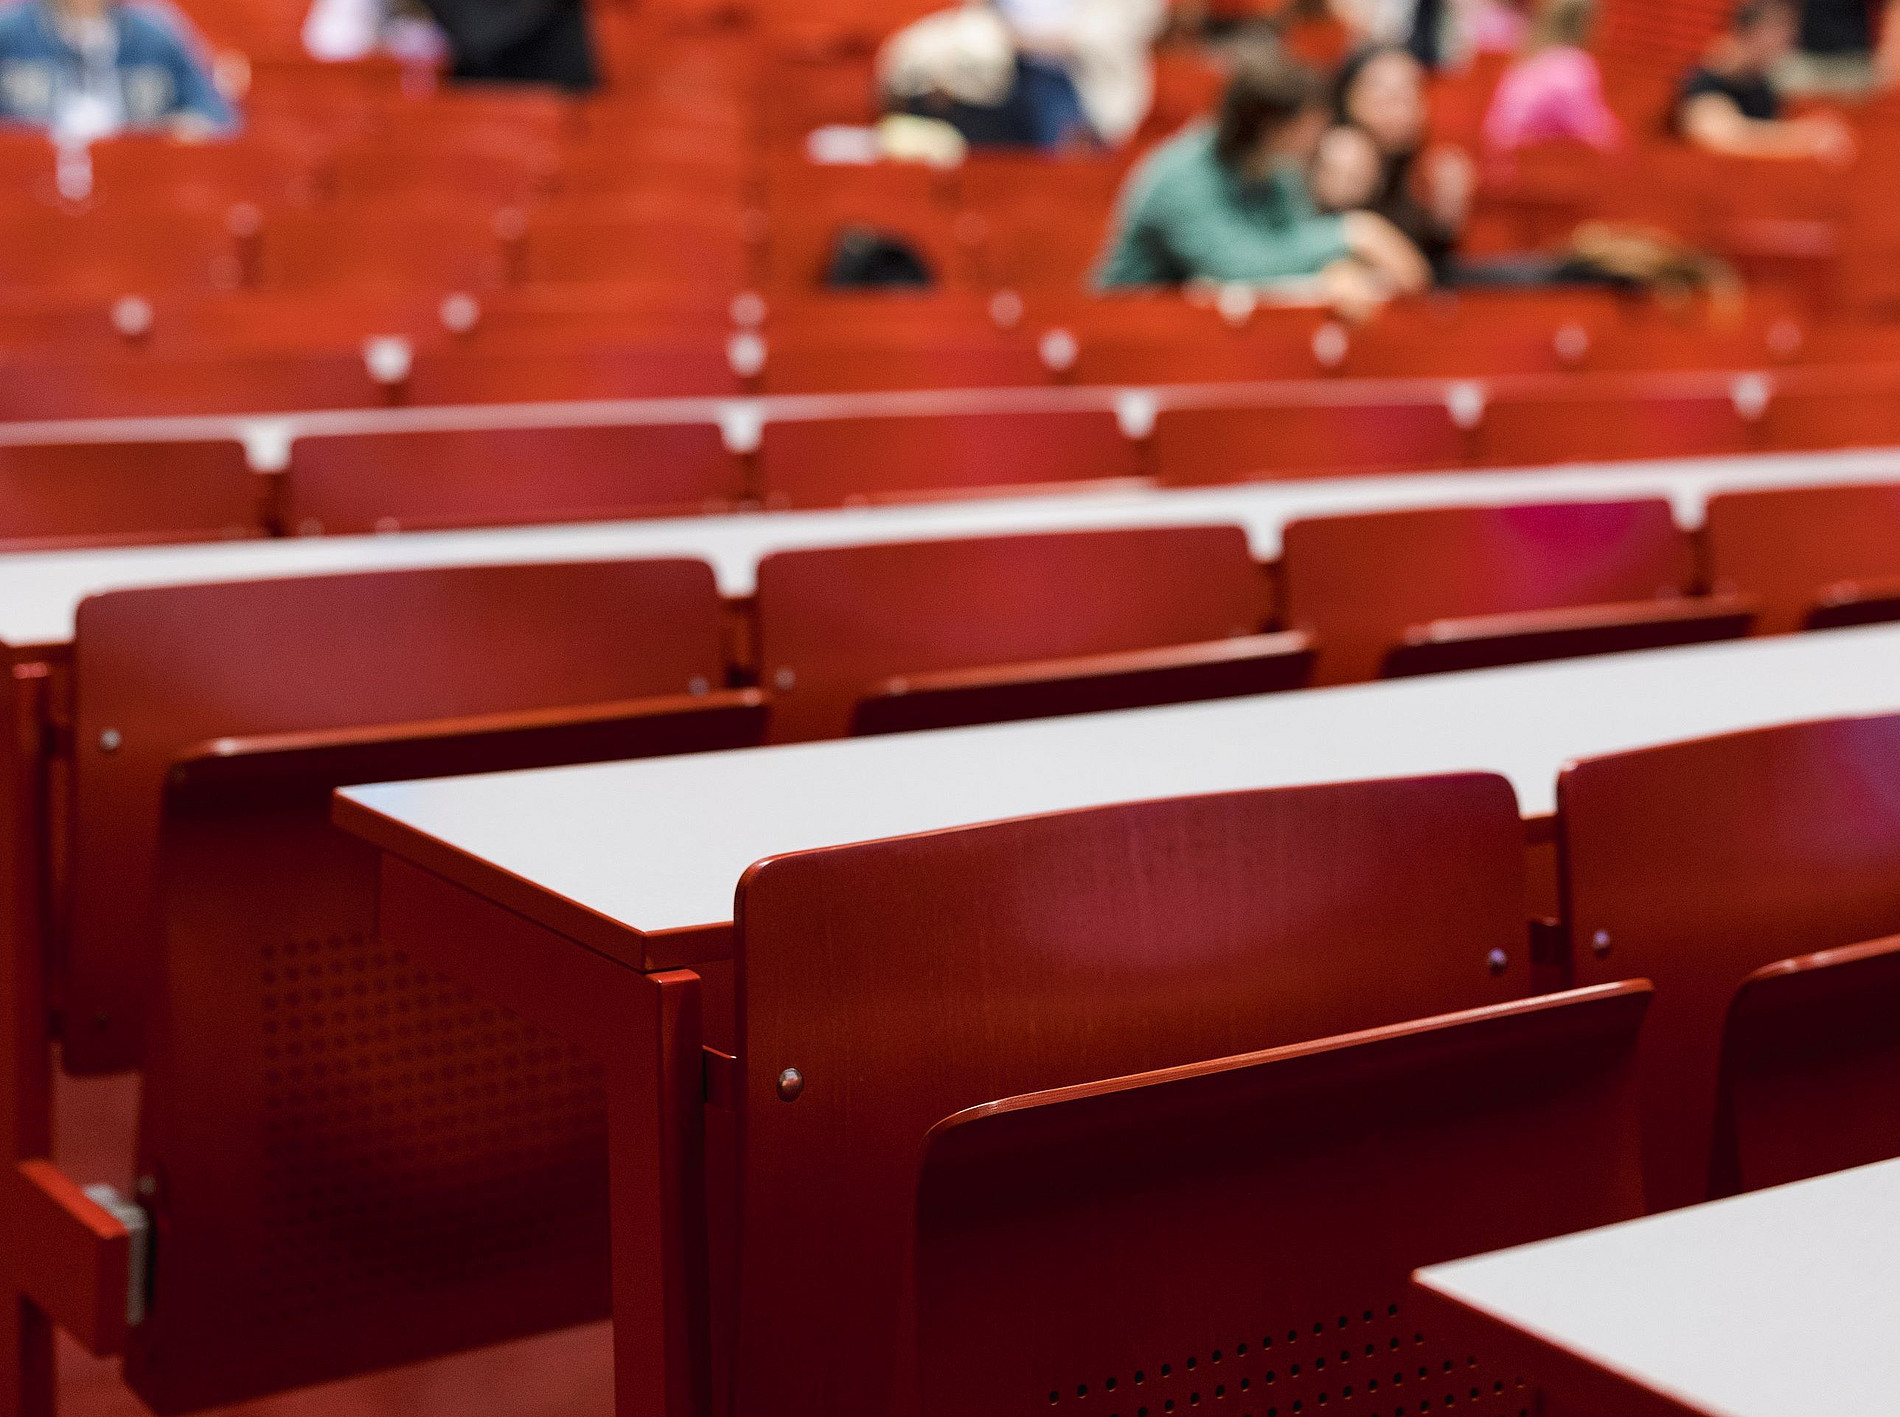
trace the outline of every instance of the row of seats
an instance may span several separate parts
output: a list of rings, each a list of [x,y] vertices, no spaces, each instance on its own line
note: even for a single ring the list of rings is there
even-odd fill
[[[1488,775],[1295,789],[1109,808],[781,857],[745,877],[729,954],[643,975],[536,935],[467,920],[457,964],[537,1019],[563,1014],[572,1045],[465,995],[401,953],[423,922],[387,916],[376,939],[376,856],[329,825],[326,788],[401,761],[423,774],[744,741],[743,702],[714,705],[683,735],[678,677],[709,663],[716,625],[670,637],[602,594],[634,567],[479,570],[125,592],[90,603],[76,644],[77,736],[123,723],[125,757],[79,754],[73,938],[60,993],[124,1051],[67,1061],[144,1069],[142,1159],[167,1243],[142,1324],[82,1323],[157,1411],[184,1411],[605,1314],[611,1212],[626,1409],[695,1393],[757,1411],[933,1411],[1204,1400],[1240,1377],[1314,1404],[1352,1381],[1369,1411],[1451,1396],[1493,1412],[1531,1411],[1536,1373],[1494,1372],[1410,1313],[1401,1285],[1411,1267],[1891,1154],[1895,959],[1894,928],[1900,719],[1795,725],[1574,764],[1559,784],[1562,918],[1526,931],[1524,832],[1509,785]],[[1533,997],[1526,957],[1535,938],[1576,993]],[[507,1095],[464,1091],[504,1057]],[[438,881],[435,932],[467,909]],[[1262,1294],[1261,1256],[1300,1255]],[[558,722],[534,704],[608,699]],[[646,567],[651,591],[688,584],[676,568]],[[162,1022],[139,1043],[115,1007]],[[811,1081],[787,1108],[786,1060]],[[1104,1232],[1155,1240],[1100,1250]],[[483,635],[443,634],[462,615]]]
[[[1182,487],[1281,478],[1900,444],[1900,406],[1889,367],[1722,377],[1570,377],[1485,383],[1432,381],[1210,389],[1184,397],[1125,392],[1065,407],[1025,408],[997,395],[990,411],[930,411],[956,402],[927,395],[923,405],[829,413],[821,406],[731,406],[724,426],[708,422],[614,423],[615,409],[587,410],[571,424],[523,416],[522,424],[295,435],[268,420],[183,442],[115,429],[115,442],[20,442],[0,446],[0,541],[17,547],[282,534],[332,534],[682,514],[748,507],[813,508],[1114,484],[1143,477]],[[498,380],[560,371],[558,362],[497,359],[484,367]],[[636,362],[657,367],[667,355],[655,349]],[[146,366],[175,377],[178,363]]]
[[[1292,523],[1273,579],[1256,566],[1237,527],[1156,528],[789,551],[765,558],[749,606],[723,606],[707,565],[686,560],[392,572],[108,593],[80,605],[74,653],[76,742],[114,747],[77,754],[64,996],[99,1027],[65,1041],[66,1066],[82,1072],[126,1065],[140,1032],[143,987],[108,988],[155,906],[155,824],[173,760],[220,736],[338,727],[317,705],[337,701],[337,714],[445,719],[553,705],[669,698],[668,715],[742,741],[792,741],[1260,693],[1304,686],[1726,638],[1763,630],[1894,618],[1900,488],[1738,494],[1710,504],[1721,593],[1697,597],[1692,548],[1660,501],[1389,513]],[[509,645],[520,670],[497,702],[483,665]],[[414,678],[418,700],[394,696],[386,677],[412,661],[443,666]],[[584,603],[590,611],[557,636],[541,622]],[[392,749],[380,759],[386,775],[411,776],[417,765]],[[613,741],[660,730],[635,713]],[[374,647],[359,643],[363,624],[378,625]],[[338,655],[357,666],[336,684]]]

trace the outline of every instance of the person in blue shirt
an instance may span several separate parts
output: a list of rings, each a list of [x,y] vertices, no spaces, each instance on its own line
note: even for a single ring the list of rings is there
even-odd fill
[[[17,0],[0,8],[0,120],[46,128],[58,142],[84,143],[125,130],[168,131],[181,138],[205,138],[236,128],[237,116],[214,83],[198,41],[180,15],[158,4],[115,0]]]

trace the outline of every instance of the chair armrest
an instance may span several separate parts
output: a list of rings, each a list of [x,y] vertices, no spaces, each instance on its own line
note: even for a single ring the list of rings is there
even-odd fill
[[[1743,637],[1752,631],[1759,608],[1750,597],[1722,595],[1610,603],[1536,611],[1442,619],[1407,628],[1400,644],[1387,652],[1381,677],[1395,677],[1690,644]]]
[[[143,1318],[147,1233],[142,1211],[103,1188],[81,1188],[49,1160],[33,1159],[19,1162],[6,1177],[0,1204],[0,1239],[5,1245],[5,1262],[22,1294],[97,1357],[122,1352],[128,1327]]]
[[[853,715],[852,733],[860,735],[961,726],[1248,695],[1305,687],[1310,682],[1314,657],[1313,639],[1302,632],[1287,632],[1114,653],[931,672],[885,679],[860,700]]]
[[[1900,576],[1875,579],[1838,582],[1826,588],[1809,612],[1805,624],[1808,629],[1827,629],[1900,620]]]
[[[749,746],[763,740],[768,707],[766,697],[754,688],[692,696],[684,695],[381,725],[210,740],[185,750],[171,764],[167,788],[174,802],[206,802],[234,797],[325,795],[334,787],[366,782],[416,779]]]

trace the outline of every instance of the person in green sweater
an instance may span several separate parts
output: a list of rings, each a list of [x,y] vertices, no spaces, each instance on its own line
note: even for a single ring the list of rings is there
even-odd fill
[[[1110,248],[1094,279],[1101,290],[1209,283],[1278,287],[1355,312],[1375,306],[1389,296],[1425,288],[1430,270],[1415,246],[1392,223],[1366,210],[1322,215],[1306,189],[1306,171],[1328,123],[1323,86],[1313,71],[1273,50],[1247,56],[1238,64],[1216,117],[1191,126],[1150,155],[1132,172],[1119,203]]]

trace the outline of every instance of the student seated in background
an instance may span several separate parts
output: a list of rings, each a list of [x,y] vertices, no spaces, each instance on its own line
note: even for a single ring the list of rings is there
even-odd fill
[[[1495,154],[1542,142],[1578,141],[1606,153],[1620,147],[1624,137],[1622,125],[1606,101],[1601,72],[1587,46],[1593,0],[1549,0],[1538,17],[1522,56],[1501,76],[1485,117],[1482,131],[1486,148]]]
[[[1419,290],[1429,282],[1430,270],[1416,248],[1388,221],[1364,210],[1324,216],[1317,210],[1307,187],[1306,170],[1329,124],[1321,83],[1311,71],[1274,50],[1247,54],[1238,63],[1215,122],[1195,124],[1149,156],[1132,174],[1121,198],[1108,253],[1096,279],[1101,288],[1181,285],[1193,282],[1269,284],[1305,279],[1314,283],[1314,294],[1352,313],[1369,308],[1388,295]]]
[[[237,116],[216,87],[201,47],[181,16],[169,9],[117,0],[21,0],[0,10],[0,119],[46,128],[59,143],[84,144],[125,130],[166,131],[182,139],[201,139],[236,128]]]
[[[452,61],[451,77],[459,80],[498,83],[548,84],[579,94],[597,87],[598,74],[588,25],[585,0],[424,0],[427,9],[446,37]]]
[[[1900,83],[1900,0],[1802,0],[1798,49],[1783,61],[1775,77],[1783,92],[1795,95],[1828,95],[1851,98]],[[1876,44],[1876,9],[1879,13],[1878,40]]]
[[[1677,127],[1689,141],[1708,151],[1731,156],[1798,159],[1813,158],[1840,163],[1851,160],[1855,147],[1852,134],[1840,120],[1830,116],[1788,119],[1773,75],[1795,48],[1799,15],[1792,0],[1742,0],[1726,32],[1683,83],[1676,110]]]
[[[1415,56],[1401,46],[1389,45],[1360,50],[1345,61],[1334,83],[1335,121],[1362,129],[1379,149],[1382,165],[1381,185],[1368,207],[1402,231],[1439,272],[1447,268],[1463,232],[1475,184],[1475,169],[1470,157],[1457,148],[1429,144],[1423,68]]]

